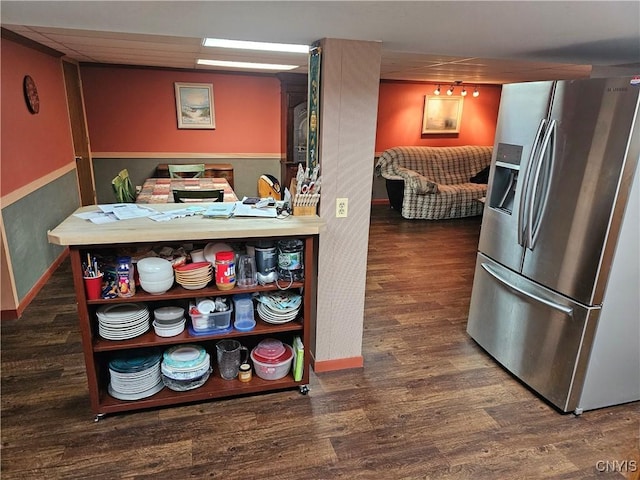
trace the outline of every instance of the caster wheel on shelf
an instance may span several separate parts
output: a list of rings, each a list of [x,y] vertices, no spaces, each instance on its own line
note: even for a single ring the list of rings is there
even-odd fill
[[[103,417],[104,419],[105,414],[96,414],[94,418],[94,422],[96,423],[100,421]]]
[[[309,389],[310,390],[308,385],[303,385],[299,387],[301,395],[306,395],[309,393]]]

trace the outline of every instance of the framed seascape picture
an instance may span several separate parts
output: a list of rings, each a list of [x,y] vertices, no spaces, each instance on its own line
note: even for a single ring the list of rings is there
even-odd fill
[[[425,101],[422,125],[422,134],[440,134],[459,133],[461,121],[463,105],[463,97],[459,96],[455,97],[425,96]]]
[[[215,129],[215,118],[212,84],[190,83],[179,83],[175,82],[175,92],[178,127],[180,129]]]

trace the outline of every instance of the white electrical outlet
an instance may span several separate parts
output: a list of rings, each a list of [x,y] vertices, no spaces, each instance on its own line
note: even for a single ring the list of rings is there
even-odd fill
[[[348,209],[348,198],[337,198],[336,201],[336,217],[339,218],[343,218],[347,217]]]

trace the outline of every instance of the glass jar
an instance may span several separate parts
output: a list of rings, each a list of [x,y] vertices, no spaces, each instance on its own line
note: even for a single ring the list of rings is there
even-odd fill
[[[134,295],[135,291],[134,268],[131,257],[125,256],[117,258],[116,274],[117,284],[117,293],[119,297],[130,297]]]
[[[244,363],[240,365],[239,370],[238,379],[242,382],[247,382],[251,381],[252,377],[252,372],[251,367],[248,363]]]
[[[233,289],[236,283],[235,266],[235,255],[233,251],[223,251],[215,253],[215,282],[218,289],[223,290],[229,290]]]

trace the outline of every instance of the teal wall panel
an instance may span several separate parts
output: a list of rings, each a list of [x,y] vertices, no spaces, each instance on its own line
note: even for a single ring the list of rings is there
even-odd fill
[[[63,251],[64,247],[48,243],[47,232],[54,228],[80,206],[76,170],[71,171],[2,209],[2,214],[7,240],[7,244],[14,275],[18,300],[21,301]]]

